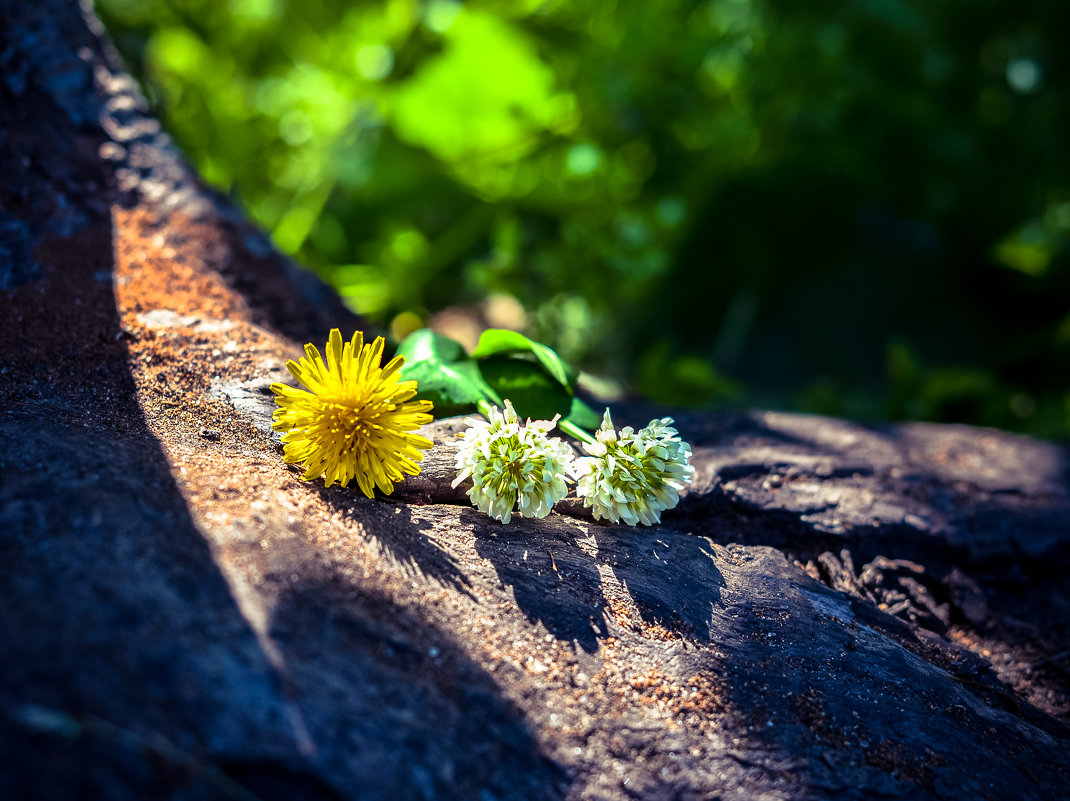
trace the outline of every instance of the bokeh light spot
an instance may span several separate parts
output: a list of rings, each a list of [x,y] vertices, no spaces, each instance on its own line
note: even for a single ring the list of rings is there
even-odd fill
[[[307,114],[299,109],[292,109],[284,114],[279,120],[279,133],[283,140],[290,146],[298,146],[305,143],[311,138],[313,131],[312,124]]]
[[[425,13],[424,22],[429,29],[440,34],[444,33],[450,29],[456,21],[462,10],[461,3],[450,0],[433,0],[428,5]]]
[[[388,46],[380,44],[370,44],[359,48],[355,55],[356,68],[362,77],[370,81],[378,81],[388,76],[394,68],[394,54],[392,49]]]
[[[1019,94],[1025,95],[1034,93],[1039,89],[1042,78],[1042,71],[1037,62],[1030,58],[1014,58],[1007,63],[1005,73],[1007,82],[1011,89]]]
[[[566,161],[568,169],[573,175],[580,176],[589,175],[598,169],[602,161],[601,153],[597,147],[589,143],[581,143],[572,147],[567,154]]]
[[[394,340],[399,342],[412,333],[425,325],[424,317],[414,311],[408,310],[396,315],[390,323],[390,332],[391,336]]]

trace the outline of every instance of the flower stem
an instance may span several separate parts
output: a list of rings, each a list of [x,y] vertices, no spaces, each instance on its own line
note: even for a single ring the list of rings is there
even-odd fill
[[[562,432],[578,440],[592,444],[597,443],[595,437],[574,423],[566,419],[559,422],[558,427]],[[490,410],[496,406],[487,399],[483,398],[477,401],[477,408],[481,415],[488,420],[490,420]]]
[[[492,403],[484,398],[477,401],[477,410],[489,421],[490,419],[490,410],[494,407]]]
[[[592,444],[595,444],[597,441],[594,436],[589,433],[574,423],[566,419],[559,422],[558,427],[561,431],[576,439]]]

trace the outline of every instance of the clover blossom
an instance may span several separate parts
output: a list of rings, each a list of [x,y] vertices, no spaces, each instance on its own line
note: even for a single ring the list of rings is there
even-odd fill
[[[692,447],[678,437],[671,418],[654,420],[638,432],[627,426],[617,434],[607,408],[594,443],[585,443],[583,447],[590,456],[577,459],[577,494],[592,511],[595,518],[618,522],[623,519],[628,525],[660,523],[661,512],[676,506],[679,500],[678,491],[691,481],[695,469],[689,463]]]
[[[463,434],[464,442],[456,460],[459,473],[452,486],[457,487],[464,479],[471,477],[474,486],[467,493],[474,505],[486,514],[504,523],[508,523],[514,511],[521,516],[541,518],[549,514],[553,505],[567,494],[566,482],[571,482],[574,464],[571,448],[559,439],[547,437],[547,433],[555,427],[559,415],[548,421],[528,421],[523,427],[510,401],[506,399],[504,411],[492,406],[485,409],[486,421],[470,418],[465,421],[471,427]]]

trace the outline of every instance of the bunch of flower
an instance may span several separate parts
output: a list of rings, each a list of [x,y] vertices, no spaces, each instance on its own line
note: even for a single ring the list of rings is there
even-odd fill
[[[679,500],[679,492],[692,478],[695,469],[689,463],[692,448],[679,438],[670,417],[652,421],[637,433],[629,426],[618,432],[614,429],[608,408],[593,443],[583,443],[584,450],[591,455],[578,459],[577,494],[593,512],[595,518],[618,522],[622,520],[630,525],[659,523],[661,512],[676,506]]]
[[[670,418],[655,420],[638,432],[627,426],[619,432],[614,429],[608,408],[595,437],[582,445],[590,456],[574,459],[571,448],[560,440],[546,437],[558,421],[530,421],[523,427],[508,399],[504,412],[493,406],[485,408],[486,421],[468,418],[469,430],[464,433],[465,442],[457,456],[458,475],[452,486],[456,486],[471,476],[473,485],[468,494],[475,506],[495,519],[508,523],[514,510],[522,516],[543,517],[568,493],[566,484],[578,479],[576,492],[597,519],[647,525],[659,524],[661,512],[677,506],[680,491],[691,479],[695,470],[689,463],[691,446],[680,440]]]
[[[304,464],[303,481],[323,476],[328,487],[335,483],[345,486],[354,479],[367,497],[373,497],[375,487],[388,494],[407,475],[418,475],[424,451],[434,444],[426,438],[412,432],[432,420],[430,400],[411,400],[417,393],[416,381],[400,381],[404,358],[397,356],[384,367],[380,366],[385,342],[381,336],[368,346],[359,331],[345,344],[338,329],[330,331],[325,360],[312,344],[305,345],[306,357],[286,363],[290,373],[307,389],[295,388],[279,383],[270,385],[279,406],[273,414],[273,429],[283,432],[285,462]]]
[[[574,464],[571,448],[559,439],[546,436],[556,425],[558,416],[549,421],[529,421],[522,426],[511,403],[506,399],[504,412],[493,406],[485,410],[486,421],[470,418],[465,421],[470,427],[464,434],[464,443],[456,458],[456,464],[460,472],[453,484],[454,488],[470,476],[473,485],[467,493],[475,506],[488,515],[504,523],[508,523],[514,511],[521,516],[541,518],[549,514],[554,504],[568,493],[566,483],[571,481]]]
[[[463,351],[461,346],[425,331],[408,353],[416,359],[418,373],[441,383],[444,375],[453,393],[476,393],[484,420],[468,418],[463,445],[455,458],[458,474],[453,486],[471,478],[468,495],[475,507],[506,524],[513,514],[541,519],[567,494],[569,483],[576,483],[576,493],[597,518],[631,525],[659,523],[661,512],[677,506],[680,491],[692,478],[691,447],[679,438],[670,418],[655,420],[637,432],[630,427],[615,431],[608,408],[594,437],[567,418],[559,424],[564,432],[582,441],[587,456],[575,459],[571,446],[549,435],[560,419],[521,422],[509,399],[500,410],[485,398],[496,395],[486,384],[471,378],[471,370],[454,370],[442,354]],[[359,330],[346,344],[337,329],[331,330],[324,358],[312,344],[305,345],[305,357],[286,365],[302,388],[271,384],[279,408],[274,411],[273,428],[283,432],[285,462],[304,465],[304,481],[324,477],[326,486],[355,482],[369,498],[376,488],[387,494],[407,475],[418,475],[423,454],[434,443],[414,431],[432,420],[430,400],[415,400],[417,382],[401,380],[402,355],[381,366],[384,343],[382,336],[366,345]],[[484,356],[525,346],[541,364],[541,368],[571,391],[574,384],[566,365],[550,349],[513,332],[496,332]]]

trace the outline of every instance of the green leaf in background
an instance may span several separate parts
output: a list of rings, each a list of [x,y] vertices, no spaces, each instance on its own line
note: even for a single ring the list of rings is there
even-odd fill
[[[502,401],[485,381],[479,367],[466,353],[460,344],[449,338],[426,329],[420,329],[405,339],[396,352],[407,359],[402,371],[405,379],[418,381],[418,397],[431,400],[434,405],[434,416],[439,418],[472,411],[480,400],[485,398],[502,405]]]
[[[561,385],[570,396],[573,392],[578,375],[577,371],[560,357],[554,350],[517,332],[505,329],[486,329],[481,335],[476,348],[472,354],[472,358],[481,359],[506,354],[527,352],[532,353],[549,375]]]
[[[578,372],[565,362],[551,349],[516,332],[499,329],[485,331],[473,355],[469,356],[458,342],[428,329],[421,329],[406,337],[396,352],[407,360],[403,370],[404,379],[418,381],[419,397],[433,401],[435,418],[440,418],[472,411],[481,399],[502,407],[506,398],[511,401],[520,416],[533,419],[551,419],[557,415],[583,429],[597,429],[602,415],[572,394]]]
[[[569,413],[566,415],[565,419],[582,428],[591,431],[595,430],[600,426],[602,419],[602,414],[598,412],[578,398],[573,397]]]
[[[573,398],[567,389],[538,365],[532,362],[507,356],[492,356],[481,361],[480,365],[484,379],[502,398],[509,398],[520,416],[533,419],[550,419],[559,414],[564,416],[570,413]]]
[[[408,365],[420,362],[449,363],[464,360],[468,357],[462,345],[454,340],[423,327],[415,331],[403,340],[397,350],[397,354],[405,358]]]

